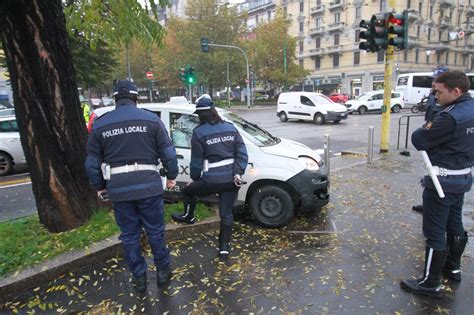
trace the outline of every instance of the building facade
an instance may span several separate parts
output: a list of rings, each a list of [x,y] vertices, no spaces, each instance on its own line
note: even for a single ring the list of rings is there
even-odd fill
[[[239,6],[239,10],[247,10],[249,16],[247,24],[249,31],[272,18],[279,9],[291,20],[290,34],[298,39],[297,52],[297,62],[312,73],[305,79],[305,88],[326,93],[341,92],[356,96],[364,92],[383,88],[385,52],[367,53],[359,49],[359,34],[362,29],[359,25],[362,19],[370,19],[373,14],[389,11],[387,0],[249,0]],[[474,0],[405,0],[396,2],[395,12],[409,11],[414,20],[410,20],[409,39],[412,48],[395,52],[393,67],[394,78],[400,73],[432,71],[439,65],[468,72],[474,72]]]

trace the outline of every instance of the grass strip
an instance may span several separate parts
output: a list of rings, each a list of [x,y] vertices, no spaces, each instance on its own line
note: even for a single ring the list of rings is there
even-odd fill
[[[94,213],[88,223],[78,228],[66,232],[56,233],[49,233],[40,223],[37,215],[25,217],[10,221],[0,223],[0,277],[8,273],[18,271],[59,255],[66,252],[78,249],[85,248],[93,243],[107,238],[115,234],[119,233],[119,229],[115,222],[113,211],[103,209]],[[213,216],[216,212],[203,204],[198,204],[195,214],[198,220],[201,220]],[[182,203],[176,203],[174,204],[165,204],[165,223],[171,222],[171,214],[175,212],[182,212]]]

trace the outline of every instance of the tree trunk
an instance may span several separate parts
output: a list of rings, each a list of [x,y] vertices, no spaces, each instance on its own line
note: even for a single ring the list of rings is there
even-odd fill
[[[0,31],[13,90],[17,121],[19,126],[22,145],[29,168],[40,221],[50,232],[60,232],[78,227],[90,218],[93,209],[98,207],[98,201],[94,191],[90,188],[84,166],[87,134],[81,112],[71,54],[68,44],[64,13],[60,0],[1,0],[0,5]]]

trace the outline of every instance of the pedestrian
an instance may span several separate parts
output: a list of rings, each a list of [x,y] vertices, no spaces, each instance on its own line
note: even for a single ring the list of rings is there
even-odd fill
[[[425,125],[431,125],[436,115],[440,112],[442,107],[438,105],[435,93],[434,81],[438,76],[447,71],[449,71],[449,69],[445,67],[438,67],[433,73],[432,89],[428,96],[427,105],[427,109],[425,113]],[[417,212],[422,213],[423,209],[423,205],[414,205],[411,209]]]
[[[176,221],[191,224],[195,222],[194,213],[197,201],[197,196],[204,196],[212,194],[219,194],[220,231],[219,236],[219,258],[226,261],[230,252],[230,244],[233,222],[233,204],[242,182],[241,177],[244,173],[248,162],[247,150],[241,136],[233,124],[223,121],[217,112],[211,99],[208,95],[203,95],[197,100],[196,111],[199,117],[200,123],[193,131],[191,142],[190,176],[192,180],[182,191],[184,208],[184,214],[175,213],[171,217]]]
[[[166,188],[174,188],[178,169],[175,149],[163,123],[156,114],[136,107],[138,92],[136,87],[130,80],[121,80],[114,86],[115,110],[103,115],[95,121],[87,143],[87,158],[85,164],[90,183],[102,197],[106,192],[113,205],[116,222],[121,231],[120,237],[124,250],[125,258],[132,274],[136,290],[142,292],[146,290],[147,280],[147,265],[142,253],[140,241],[143,227],[145,229],[154,258],[154,262],[157,269],[157,280],[158,286],[167,283],[171,277],[170,258],[165,242],[164,206],[162,196],[164,189],[158,167],[160,160],[167,177]]]
[[[471,167],[474,161],[474,101],[468,92],[470,83],[466,75],[460,71],[447,71],[435,79],[434,84],[437,99],[442,108],[441,112],[435,117],[433,123],[418,129],[412,134],[412,142],[417,150],[426,150],[442,187],[445,197],[440,198],[430,177],[426,175],[423,180],[424,189],[423,194],[423,233],[426,239],[425,266],[423,276],[417,279],[401,280],[401,287],[412,293],[435,297],[441,297],[442,293],[440,282],[441,273],[444,273],[447,278],[457,282],[461,281],[461,257],[465,248],[468,238],[463,226],[462,217],[462,209],[465,193],[471,189],[472,183]]]

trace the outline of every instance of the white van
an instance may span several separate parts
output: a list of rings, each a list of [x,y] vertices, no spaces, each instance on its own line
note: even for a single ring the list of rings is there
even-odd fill
[[[281,122],[285,122],[289,119],[310,120],[319,125],[323,124],[327,121],[332,121],[335,123],[339,123],[342,119],[347,119],[348,115],[346,107],[334,102],[324,95],[319,93],[309,92],[283,92],[278,96],[277,114]]]
[[[397,82],[396,91],[403,93],[403,99],[405,103],[409,108],[421,101],[422,97],[428,96],[432,88],[433,72],[421,72],[417,73],[399,74]],[[469,92],[474,98],[474,73],[468,73],[467,75],[471,83]]]
[[[234,124],[242,136],[247,148],[249,159],[249,163],[243,178],[247,183],[240,189],[234,206],[240,209],[249,210],[257,222],[264,226],[271,227],[278,227],[286,225],[292,218],[295,211],[316,211],[328,203],[329,199],[328,189],[329,185],[327,169],[322,159],[315,151],[300,143],[275,137],[259,127],[226,110],[218,109],[219,114],[226,120]],[[165,191],[165,197],[180,197],[181,188],[190,181],[189,170],[191,151],[190,145],[193,129],[200,123],[197,115],[193,114],[195,107],[194,103],[189,105],[165,103],[167,104],[139,104],[138,106],[154,112],[159,115],[167,128],[176,148],[180,173],[177,178],[177,185],[172,191]],[[114,108],[105,107],[95,110],[91,118],[93,120]]]
[[[350,113],[358,112],[359,114],[363,114],[369,111],[376,111],[380,112],[383,106],[384,94],[384,90],[380,90],[376,91],[368,92],[362,94],[354,100],[350,100],[344,103]],[[404,103],[403,98],[401,92],[396,92],[392,91],[391,96],[391,112],[398,113],[404,107]]]

